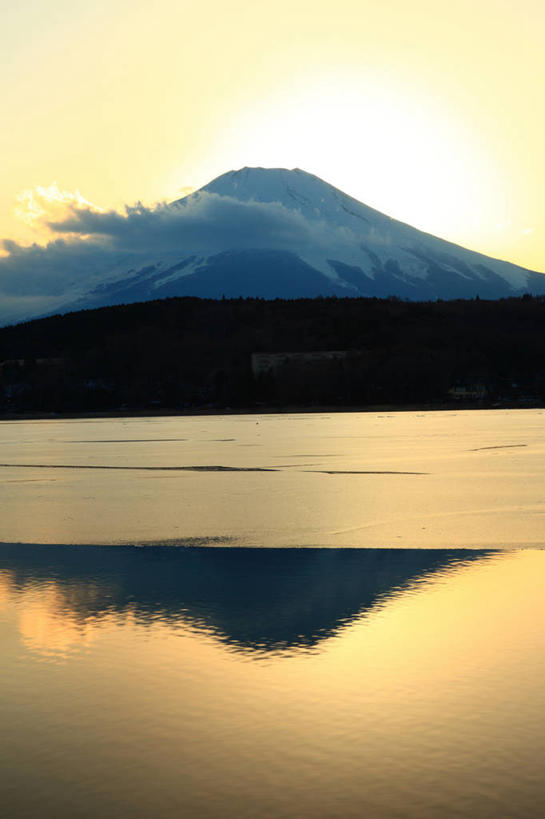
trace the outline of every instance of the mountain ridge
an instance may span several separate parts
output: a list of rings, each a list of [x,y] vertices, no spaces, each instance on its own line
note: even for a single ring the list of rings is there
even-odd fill
[[[399,221],[357,200],[315,175],[301,169],[245,167],[222,174],[197,191],[170,204],[175,208],[185,208],[209,194],[249,204],[278,205],[314,223],[324,222],[331,230],[321,241],[330,252],[324,254],[315,246],[296,249],[298,258],[330,281],[329,287],[318,277],[313,286],[324,291],[316,292],[295,288],[301,295],[382,296],[394,295],[421,301],[426,298],[493,297],[519,295],[524,292],[545,293],[545,276],[517,265],[465,248]],[[174,292],[170,287],[168,295],[198,295],[214,298],[214,292],[203,280],[211,277],[209,267],[218,268],[217,253],[201,259],[185,276],[201,272],[202,288],[194,281],[184,283],[198,286]],[[255,283],[238,293],[227,285],[228,295],[261,296],[259,284]],[[261,266],[263,262],[258,253],[262,249],[256,241],[257,247],[244,249],[254,251],[254,265]],[[280,298],[294,295],[285,286],[275,294]],[[225,247],[222,253],[237,254],[237,247]],[[346,267],[353,269],[350,281],[338,271],[348,272]],[[361,223],[365,225],[363,236],[354,228]],[[458,267],[458,279],[448,276]],[[471,285],[464,287],[460,279],[469,280]],[[162,289],[160,275],[155,289]],[[445,255],[437,260],[437,249]],[[266,247],[282,253],[285,249]],[[360,247],[352,247],[354,238]],[[429,285],[417,287],[418,281]],[[468,258],[473,262],[467,270]],[[360,272],[355,281],[354,271]],[[395,253],[388,252],[395,245]],[[221,286],[216,278],[214,286]]]
[[[60,225],[94,242],[102,254],[91,273],[80,274],[77,260],[65,262],[68,283],[58,299],[48,303],[47,311],[29,313],[21,318],[174,296],[288,298],[327,296],[352,297],[398,297],[416,301],[480,297],[490,299],[545,293],[545,275],[463,247],[420,230],[369,207],[316,176],[300,169],[245,167],[222,174],[194,193],[156,209],[128,208],[126,215],[77,211],[72,219]]]

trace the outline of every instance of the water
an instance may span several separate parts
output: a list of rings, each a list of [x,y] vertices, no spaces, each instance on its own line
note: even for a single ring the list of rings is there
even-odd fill
[[[372,414],[291,415],[85,420],[0,423],[0,490],[2,497],[0,541],[44,543],[226,543],[245,546],[448,547],[542,547],[545,542],[545,458],[544,413],[540,410]]]
[[[0,806],[8,819],[87,819],[209,817],[415,817],[541,818],[545,813],[545,597],[545,549],[514,549],[521,544],[543,545],[541,415],[539,411],[373,415],[303,416],[24,422],[0,424],[2,516],[0,524],[0,726]],[[223,471],[181,468],[227,466]]]

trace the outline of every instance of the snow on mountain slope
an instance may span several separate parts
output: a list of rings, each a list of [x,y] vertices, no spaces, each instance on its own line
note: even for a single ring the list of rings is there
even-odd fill
[[[397,261],[405,277],[428,278],[427,264],[433,259],[447,271],[467,279],[487,281],[488,277],[485,267],[505,280],[512,287],[517,289],[526,287],[528,271],[515,265],[488,257],[425,233],[379,212],[358,201],[315,176],[299,169],[288,170],[282,169],[244,168],[238,171],[230,171],[217,178],[203,188],[204,192],[233,197],[244,202],[280,203],[283,207],[301,213],[307,220],[326,223],[327,231],[324,241],[331,249],[332,258],[345,264],[361,266],[363,273],[373,280],[377,275],[375,255],[383,264],[389,260]],[[321,264],[324,273],[331,275],[331,270]]]
[[[78,212],[62,227],[83,237],[76,252],[56,245],[28,256],[33,265],[33,282],[38,282],[39,267],[63,272],[63,282],[38,310],[39,301],[11,298],[12,311],[0,308],[0,321],[28,318],[40,314],[175,296],[288,298],[326,296],[397,296],[414,300],[465,298],[499,298],[526,293],[545,294],[545,275],[471,251],[418,230],[374,210],[313,175],[301,170],[245,168],[225,173],[191,195],[168,205],[149,210],[141,206],[127,210],[127,214]],[[10,265],[0,258],[0,299],[2,294],[2,263],[7,270]],[[14,259],[23,273],[24,251]],[[13,278],[12,291],[22,279]]]

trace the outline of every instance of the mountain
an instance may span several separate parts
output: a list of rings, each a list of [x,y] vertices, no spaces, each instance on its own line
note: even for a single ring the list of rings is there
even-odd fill
[[[191,195],[156,210],[133,209],[122,215],[94,215],[91,225],[76,222],[74,229],[82,235],[93,229],[106,243],[91,273],[87,253],[82,273],[73,261],[72,280],[47,307],[47,313],[150,300],[172,296],[292,298],[326,296],[351,297],[396,296],[414,301],[479,297],[489,299],[529,294],[545,294],[545,275],[471,251],[418,230],[370,208],[313,175],[301,170],[246,168],[225,173]]]

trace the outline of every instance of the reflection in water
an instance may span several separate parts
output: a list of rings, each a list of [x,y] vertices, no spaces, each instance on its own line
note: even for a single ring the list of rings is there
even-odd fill
[[[381,603],[388,595],[433,572],[480,559],[492,552],[459,550],[238,549],[230,547],[204,548],[144,547],[73,547],[20,544],[0,546],[0,570],[4,576],[4,586],[27,594],[29,601],[22,612],[20,626],[27,645],[52,651],[65,649],[73,643],[88,644],[98,623],[114,614],[134,616],[139,622],[183,622],[209,632],[232,646],[265,652],[315,646],[366,611]]]
[[[543,717],[545,710],[545,605],[543,597],[545,551],[498,552],[401,550],[326,550],[9,546],[0,546],[0,638],[3,644],[0,683],[0,802],[3,816],[19,819],[150,819],[220,819],[224,817],[412,819],[539,819],[545,815]]]
[[[19,614],[19,629],[22,641],[26,648],[53,657],[66,656],[74,646],[89,646],[92,642],[94,632],[99,628],[104,628],[104,622],[98,622],[93,618],[82,618],[68,607],[64,589],[58,587],[56,583],[49,583],[42,586],[33,583]]]

